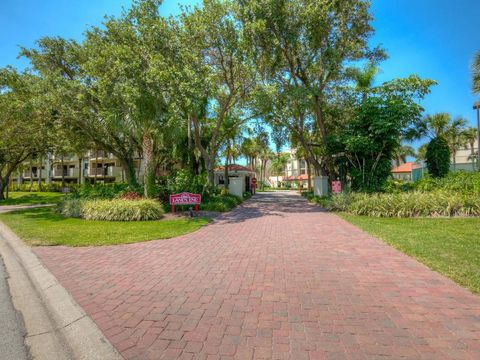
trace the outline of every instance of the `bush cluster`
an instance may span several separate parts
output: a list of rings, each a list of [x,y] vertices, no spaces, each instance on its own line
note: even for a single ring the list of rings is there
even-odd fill
[[[38,182],[34,182],[33,184],[28,183],[16,184],[12,185],[11,191],[18,191],[27,192],[31,190],[37,192],[62,192],[62,184],[58,182],[42,183],[40,188]],[[75,191],[79,186],[75,183],[68,183],[64,185],[66,189],[67,187],[71,191]]]
[[[458,193],[454,193],[442,191],[422,192],[416,191],[412,192],[385,194],[380,193],[374,194],[357,193],[355,194],[338,194],[327,198],[313,197],[312,200],[324,208],[335,211],[342,211],[358,215],[378,217],[436,217],[441,216],[445,217],[462,216],[480,216],[480,195],[475,196]]]
[[[459,171],[455,172],[451,172],[446,176],[442,178],[434,178],[427,176],[413,183],[413,188],[418,191],[428,192],[440,190],[444,191],[453,192],[464,194],[471,194],[480,195],[480,172],[474,172]]]
[[[433,177],[437,178],[446,176],[449,172],[450,168],[450,162],[451,154],[447,140],[443,137],[437,136],[430,141],[427,146],[426,155],[426,160],[428,171]]]
[[[207,211],[224,212],[229,211],[241,203],[243,200],[231,194],[221,195],[211,196],[207,201],[200,203],[200,209]]]
[[[157,201],[148,199],[136,200],[114,199],[110,200],[85,200],[72,198],[65,200],[61,206],[61,213],[67,217],[79,217],[88,220],[115,221],[134,221],[155,220],[159,219],[163,216],[164,211],[161,203]]]
[[[75,189],[70,195],[71,198],[84,199],[111,199],[123,197],[122,196],[127,193],[135,193],[141,195],[143,192],[141,188],[133,188],[126,183],[109,183],[105,184],[101,183],[98,183],[94,185],[86,183]]]

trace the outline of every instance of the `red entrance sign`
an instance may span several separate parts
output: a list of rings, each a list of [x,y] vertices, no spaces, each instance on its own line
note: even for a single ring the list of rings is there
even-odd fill
[[[179,205],[195,205],[195,210],[198,211],[198,206],[201,202],[201,195],[199,194],[194,194],[186,192],[170,195],[170,204],[172,207],[172,212],[176,213],[176,206]]]
[[[340,181],[332,181],[332,192],[335,193],[341,193],[342,191],[342,186]]]

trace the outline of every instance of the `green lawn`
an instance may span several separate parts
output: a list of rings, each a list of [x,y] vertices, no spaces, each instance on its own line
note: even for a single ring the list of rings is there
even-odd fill
[[[338,214],[344,219],[382,240],[403,252],[415,258],[432,269],[446,276],[475,293],[480,293],[480,239],[479,235],[480,225],[480,218],[376,218],[350,215],[346,214]]]
[[[207,224],[209,220],[202,218],[191,219],[187,218],[152,221],[128,222],[116,222],[90,221],[74,218],[66,218],[56,212],[51,208],[35,208],[0,214],[0,220],[6,224],[21,238],[28,244],[34,246],[46,245],[93,246],[110,245],[132,243],[158,239],[164,239],[179,236],[194,231]]]
[[[44,204],[49,204],[58,203],[62,199],[64,195],[58,192],[10,192],[8,199],[0,201],[0,205],[21,205]]]

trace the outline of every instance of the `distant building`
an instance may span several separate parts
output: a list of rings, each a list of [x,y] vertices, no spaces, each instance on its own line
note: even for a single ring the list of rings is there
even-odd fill
[[[281,153],[288,155],[288,160],[284,170],[281,174],[275,175],[270,175],[268,179],[271,184],[276,187],[286,186],[296,188],[306,188],[308,183],[308,169],[307,164],[305,159],[297,157],[296,150],[294,149],[289,149]],[[272,173],[271,168],[269,173]],[[269,166],[271,164],[269,161]]]
[[[244,192],[249,192],[251,189],[252,180],[255,176],[255,172],[251,169],[247,167],[241,165],[235,164],[229,164],[228,167],[229,189],[231,194],[241,197]],[[214,182],[216,186],[225,186],[225,169],[224,165],[219,167],[215,168],[215,178]]]
[[[477,155],[479,150],[478,141],[475,141],[474,146],[473,153],[472,157],[472,150],[469,144],[462,148],[458,149],[455,156],[455,160],[451,165],[451,170],[460,170],[473,171],[478,169],[476,163]]]
[[[126,181],[125,172],[119,160],[111,153],[101,150],[96,151],[92,150],[80,155],[67,154],[62,156],[50,154],[41,160],[37,158],[31,162],[28,161],[22,164],[21,170],[15,180],[18,184],[42,181],[44,183],[59,182],[63,179],[65,183],[120,182]],[[136,170],[137,179],[141,179],[144,170],[143,161],[138,155],[134,160],[134,166]]]
[[[413,162],[407,162],[405,163],[393,168],[391,171],[393,178],[395,179],[407,181],[415,181],[421,178],[423,173],[423,169],[420,165]]]

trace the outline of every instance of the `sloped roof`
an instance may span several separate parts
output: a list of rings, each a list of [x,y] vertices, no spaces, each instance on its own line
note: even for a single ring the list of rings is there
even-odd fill
[[[306,174],[302,174],[298,176],[291,175],[293,176],[289,176],[284,179],[286,181],[295,181],[300,180],[298,181],[308,180],[308,175]]]
[[[413,169],[416,169],[420,167],[421,166],[413,162],[406,162],[406,163],[399,165],[401,166],[396,167],[391,170],[392,173],[409,173],[413,171]]]

